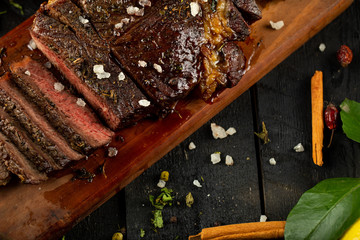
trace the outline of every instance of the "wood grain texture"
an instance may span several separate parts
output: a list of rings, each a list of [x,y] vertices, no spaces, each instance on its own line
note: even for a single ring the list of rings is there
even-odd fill
[[[255,42],[262,40],[264,46],[258,59],[237,87],[223,91],[219,96],[216,102],[210,105],[205,103],[201,100],[189,98],[179,103],[177,109],[180,114],[173,114],[165,119],[157,121],[144,121],[133,127],[117,133],[125,138],[125,142],[114,141],[113,145],[118,146],[119,154],[116,158],[107,160],[107,172],[108,178],[98,175],[91,184],[83,181],[71,181],[73,174],[71,168],[54,174],[48,182],[37,186],[25,186],[14,183],[10,187],[0,190],[0,215],[5,216],[0,219],[0,237],[11,239],[45,239],[54,238],[61,235],[78,221],[95,209],[141,173],[235,99],[318,31],[344,10],[353,1],[347,0],[319,1],[294,1],[287,0],[271,2],[263,9],[264,19],[255,24],[253,37]],[[27,29],[31,23],[30,19],[0,40],[0,44],[7,47],[8,57],[3,60],[7,63],[26,54],[25,46],[29,40]],[[103,161],[105,154],[105,149],[100,149],[86,162],[80,163],[72,168],[86,167],[89,171],[95,171]],[[268,19],[280,18],[288,23],[284,29],[277,31],[268,28]],[[36,52],[33,57],[41,57]]]

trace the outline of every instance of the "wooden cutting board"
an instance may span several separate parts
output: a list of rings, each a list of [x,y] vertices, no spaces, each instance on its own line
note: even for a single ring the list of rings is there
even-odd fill
[[[259,4],[263,9],[263,19],[254,24],[253,28],[252,39],[245,44],[245,50],[252,52],[254,45],[261,41],[261,46],[251,64],[251,68],[236,87],[222,91],[213,103],[209,104],[192,96],[180,102],[176,108],[176,113],[170,115],[164,119],[142,121],[135,126],[118,132],[110,146],[116,146],[120,153],[114,158],[107,158],[105,149],[99,149],[87,161],[83,161],[67,169],[53,174],[47,182],[39,185],[23,185],[13,181],[9,186],[0,189],[0,239],[56,239],[125,186],[229,104],[337,16],[351,4],[353,0],[280,0],[270,1],[262,0]],[[6,55],[0,68],[0,72],[5,70],[9,63],[20,59],[25,55],[30,55],[35,59],[44,61],[43,57],[37,50],[32,52],[26,47],[30,39],[28,29],[32,22],[32,17],[0,39],[0,47],[6,47]],[[92,183],[82,180],[73,180],[74,170],[84,167],[89,171],[97,173]],[[277,32],[269,27],[269,20],[276,21],[283,20],[286,26]],[[107,178],[98,171],[106,158],[105,168]]]

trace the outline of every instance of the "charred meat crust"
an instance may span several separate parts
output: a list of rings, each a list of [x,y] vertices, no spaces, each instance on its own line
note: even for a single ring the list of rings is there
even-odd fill
[[[227,75],[228,83],[228,87],[232,87],[236,85],[242,77],[243,76],[245,71],[246,63],[245,57],[240,47],[234,42],[228,42],[223,46],[222,51],[223,56],[224,54],[224,69]]]
[[[7,158],[7,155],[3,154],[1,150],[0,151],[0,186],[4,186],[10,181],[11,177],[11,175],[5,164],[5,158]]]
[[[233,1],[236,6],[244,16],[249,25],[261,19],[262,18],[262,14],[261,11],[254,0],[233,0]]]

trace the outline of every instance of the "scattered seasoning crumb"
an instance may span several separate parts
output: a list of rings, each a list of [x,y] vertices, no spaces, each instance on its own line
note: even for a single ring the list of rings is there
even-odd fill
[[[322,52],[324,52],[326,48],[326,45],[323,43],[322,42],[319,46],[319,50]]]
[[[30,76],[31,74],[27,69],[25,72],[26,75]]]
[[[86,102],[81,98],[77,98],[77,100],[76,104],[81,107],[85,107],[86,106]]]
[[[119,232],[117,232],[113,234],[112,239],[113,240],[123,240],[123,234]]]
[[[246,157],[246,160],[250,160],[250,157]]]
[[[189,207],[191,207],[194,202],[194,199],[191,193],[192,192],[189,192],[186,197],[186,205]]]
[[[218,139],[218,138],[222,139],[227,137],[227,134],[224,128],[214,123],[211,123],[211,126],[212,134],[214,138],[214,139]]]
[[[236,133],[236,129],[232,127],[230,127],[230,128],[226,130],[226,132],[228,135],[232,135]]]
[[[216,152],[212,154],[211,155],[211,162],[214,164],[216,164],[220,162],[221,160],[220,154],[221,154],[220,152]]]
[[[94,65],[93,67],[93,71],[97,76],[98,79],[108,78],[112,75],[110,73],[105,71],[104,68],[104,66],[102,65]]]
[[[145,230],[141,228],[140,231],[140,236],[142,239],[145,235]]]
[[[139,0],[139,5],[143,7],[147,6],[150,7],[151,7],[151,1],[149,0]]]
[[[81,16],[79,16],[79,20],[82,24],[86,24],[89,23],[89,20]]]
[[[168,181],[169,177],[169,172],[167,171],[162,171],[160,175],[160,179],[166,182]]]
[[[263,139],[263,143],[266,144],[270,142],[269,135],[268,137],[268,132],[266,128],[266,126],[264,122],[262,122],[262,132],[258,133],[255,132],[255,135],[261,139],[262,141]]]
[[[127,7],[126,12],[127,10],[127,14],[132,15],[139,16],[143,16],[144,14],[144,10],[143,8],[141,9],[137,7],[132,6],[128,6],[130,7]]]
[[[125,74],[122,72],[120,72],[118,76],[119,81],[121,81],[125,80]]]
[[[274,165],[272,166],[276,165],[276,160],[274,158],[270,158],[269,161],[270,165]]]
[[[293,148],[295,151],[296,152],[304,152],[304,148],[302,144],[300,143],[299,143]]]
[[[122,28],[123,27],[123,23],[121,22],[118,23],[113,26],[118,29]]]
[[[229,166],[232,166],[234,164],[234,160],[233,159],[230,155],[226,155],[225,160],[225,164]]]
[[[158,72],[161,73],[163,72],[162,67],[159,65],[155,63],[156,64],[153,64],[154,69]]]
[[[212,195],[208,194],[207,193],[207,197],[210,197]]]
[[[118,153],[118,152],[117,148],[113,147],[109,147],[108,150],[108,157],[115,157]]]
[[[202,186],[198,180],[194,180],[193,182],[193,186],[194,185],[199,188],[203,187]]]
[[[165,181],[160,179],[157,185],[159,188],[164,188],[166,186],[166,182]]]
[[[172,216],[170,219],[170,222],[173,223],[177,223],[177,217],[176,216]]]
[[[270,24],[273,29],[278,30],[279,30],[284,27],[284,22],[282,21],[275,22],[271,21],[270,20]]]
[[[199,14],[200,10],[200,5],[196,2],[191,2],[190,5],[191,15],[195,17],[195,16]]]
[[[78,179],[82,180],[86,180],[91,183],[92,182],[94,177],[96,176],[95,174],[90,172],[85,169],[87,168],[82,168],[75,170],[76,175],[71,179],[74,180]]]
[[[147,63],[145,61],[141,60],[138,61],[138,66],[141,67],[147,67]]]
[[[146,107],[150,106],[151,102],[145,99],[142,99],[138,101],[139,105],[145,107]]]
[[[32,51],[36,49],[37,47],[37,46],[33,39],[31,39],[28,44],[27,47]]]
[[[188,145],[189,150],[193,150],[197,147],[196,146],[193,142],[190,142],[189,147]]]
[[[55,91],[60,92],[64,90],[64,85],[63,84],[59,82],[55,82],[54,85],[54,87]]]
[[[267,216],[265,215],[261,215],[260,218],[260,222],[266,222],[267,218]]]
[[[51,62],[47,61],[44,65],[46,68],[50,69],[52,66]]]

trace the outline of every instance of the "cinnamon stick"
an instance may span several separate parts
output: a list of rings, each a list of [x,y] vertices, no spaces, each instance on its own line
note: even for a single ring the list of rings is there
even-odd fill
[[[270,222],[258,222],[238,224],[228,225],[203,229],[201,233],[189,237],[189,240],[230,240],[253,239],[273,239],[285,237],[284,236],[285,221],[274,221]]]

